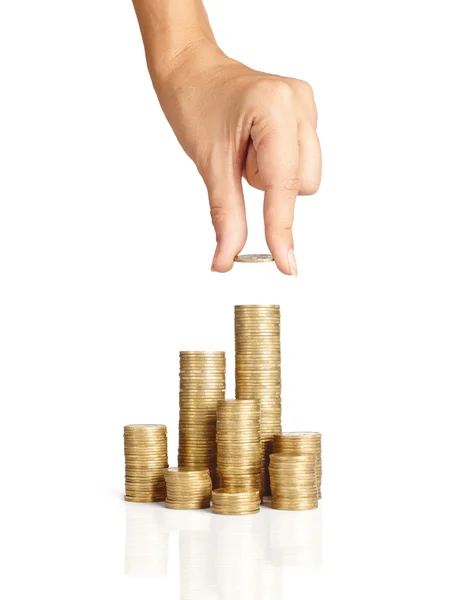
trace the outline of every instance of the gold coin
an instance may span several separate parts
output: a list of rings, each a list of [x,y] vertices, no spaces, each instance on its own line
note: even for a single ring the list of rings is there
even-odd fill
[[[259,502],[259,497],[257,491],[241,490],[226,490],[222,488],[218,488],[212,492],[213,501],[222,502],[256,501]]]
[[[165,425],[159,424],[132,424],[123,426],[126,432],[139,431],[157,431],[166,432],[167,429]]]
[[[165,499],[165,507],[169,509],[184,510],[205,509],[210,507],[210,500],[200,501],[194,501],[190,502],[186,501],[172,501],[169,499]]]
[[[132,502],[143,503],[158,502],[163,501],[163,498],[157,498],[153,497],[141,498],[129,496],[125,495],[124,498],[125,501]]]
[[[184,477],[208,477],[209,473],[207,469],[195,471],[185,470],[181,468],[177,467],[170,467],[166,469],[165,468],[164,473],[166,474],[183,478]]]
[[[246,304],[244,305],[236,305],[234,306],[235,310],[257,309],[275,309],[279,310],[281,306],[274,304]]]
[[[259,354],[266,351],[280,351],[281,344],[280,337],[276,335],[257,335],[254,334],[246,336],[241,336],[235,340],[235,352],[238,354],[245,350],[252,350]]]

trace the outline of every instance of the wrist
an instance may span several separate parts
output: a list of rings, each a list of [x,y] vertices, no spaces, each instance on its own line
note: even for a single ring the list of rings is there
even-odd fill
[[[170,38],[161,40],[153,53],[147,53],[147,62],[150,75],[156,90],[171,81],[182,73],[189,72],[191,75],[198,70],[202,70],[224,56],[222,52],[218,47],[212,34],[211,37],[201,29],[189,29],[186,35],[178,35],[177,31],[174,36],[166,36]]]
[[[155,86],[164,79],[169,78],[174,71],[186,61],[190,60],[195,54],[213,53],[213,49],[217,50],[216,42],[202,0],[133,0],[143,39],[148,67],[152,79]]]

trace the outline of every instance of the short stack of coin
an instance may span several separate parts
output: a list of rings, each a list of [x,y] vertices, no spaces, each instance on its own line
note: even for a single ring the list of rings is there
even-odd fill
[[[212,491],[212,512],[224,515],[242,515],[253,514],[259,512],[261,500],[259,490],[233,490],[217,489]]]
[[[235,355],[236,399],[259,399],[261,404],[261,420],[260,431],[262,447],[262,472],[263,480],[262,484],[264,495],[270,495],[270,489],[268,471],[269,457],[273,450],[272,446],[273,436],[281,431],[281,358],[280,335],[280,307],[276,305],[237,305],[235,309]]]
[[[218,486],[219,482],[216,470],[216,422],[217,402],[225,397],[225,352],[180,352],[180,406],[178,466],[191,470],[198,470],[209,469],[213,485]]]
[[[208,469],[196,471],[185,470],[184,468],[169,468],[164,470],[164,475],[166,483],[166,497],[165,504],[167,508],[183,510],[209,508],[211,499],[212,485],[210,474]]]
[[[297,455],[281,453],[271,455],[269,469],[270,475],[272,502],[272,508],[283,510],[308,510],[318,508],[318,492],[316,482],[316,475],[315,471],[316,457],[314,454]]]
[[[135,502],[153,502],[166,500],[166,489],[163,471],[168,466],[167,445],[167,431],[165,425],[126,425],[124,429],[125,475],[125,500]]]
[[[315,432],[290,432],[279,434],[274,436],[274,453],[287,453],[299,455],[312,454],[316,455],[316,475],[318,491],[318,498],[321,498],[322,461],[321,446],[321,433]]]
[[[218,404],[217,417],[217,431],[218,471],[222,489],[248,489],[261,490],[261,453],[260,430],[260,404],[258,400],[220,400]]]

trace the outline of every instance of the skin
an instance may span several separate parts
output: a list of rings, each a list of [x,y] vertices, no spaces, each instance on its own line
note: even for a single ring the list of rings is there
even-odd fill
[[[244,247],[248,235],[242,184],[243,176],[251,186],[264,191],[264,219],[267,244],[280,271],[288,275],[297,275],[292,230],[296,196],[314,194],[319,188],[321,176],[321,151],[316,131],[317,115],[312,88],[304,81],[256,71],[226,56],[217,45],[201,0],[133,0],[144,43],[149,71],[161,106],[182,147],[195,164],[207,187],[213,224],[216,234],[217,245],[212,264],[212,271],[227,272],[232,268],[234,258]]]

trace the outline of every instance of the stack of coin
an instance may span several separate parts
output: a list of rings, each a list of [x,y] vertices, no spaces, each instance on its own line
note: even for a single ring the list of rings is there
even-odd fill
[[[219,482],[216,470],[216,422],[217,402],[225,397],[225,352],[180,352],[180,406],[178,466],[191,470],[198,470],[209,469],[213,485],[218,486]]]
[[[261,500],[259,490],[225,490],[220,488],[212,491],[212,511],[217,514],[228,515],[242,515],[253,514],[259,512]]]
[[[317,508],[318,504],[318,492],[316,482],[316,475],[315,471],[316,457],[314,454],[297,455],[281,453],[271,455],[269,468],[271,485],[272,504],[272,508],[283,510],[307,510]]]
[[[166,492],[163,470],[168,467],[167,446],[167,431],[165,425],[126,425],[124,429],[125,475],[125,500],[135,502],[153,502],[165,500]]]
[[[292,432],[279,434],[274,436],[274,453],[287,453],[299,455],[312,454],[316,455],[316,475],[318,491],[318,499],[321,498],[322,461],[321,450],[321,433],[313,432]]]
[[[269,457],[272,452],[272,441],[274,435],[281,432],[281,360],[280,337],[280,308],[276,305],[237,305],[235,311],[236,399],[259,399],[261,404],[261,423],[260,430],[262,449],[262,471],[263,481],[262,485],[264,495],[270,495],[270,489],[268,471]]]
[[[217,430],[218,472],[223,489],[248,489],[261,490],[261,454],[260,431],[260,404],[258,400],[220,400],[218,404],[217,417]]]
[[[183,510],[209,508],[211,499],[212,485],[209,469],[193,471],[187,470],[183,468],[168,468],[163,470],[166,484],[166,497],[165,504],[167,508]]]

